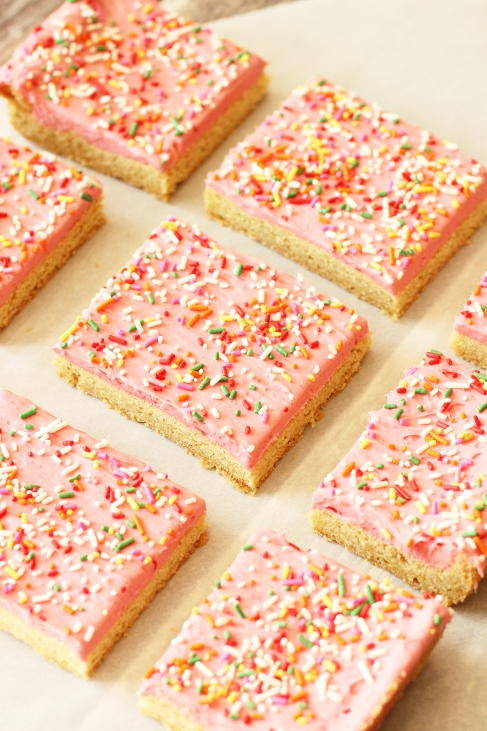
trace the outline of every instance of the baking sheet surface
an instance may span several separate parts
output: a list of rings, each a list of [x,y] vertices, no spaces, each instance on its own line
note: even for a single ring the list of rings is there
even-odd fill
[[[487,5],[479,2],[404,1],[303,0],[213,23],[214,29],[269,59],[272,80],[268,96],[252,115],[166,204],[121,182],[102,176],[108,223],[69,262],[0,336],[0,384],[30,399],[79,428],[146,462],[207,499],[211,540],[198,550],[109,655],[92,680],[85,682],[42,660],[29,647],[0,632],[0,722],[2,730],[68,731],[151,731],[161,727],[138,711],[136,694],[142,675],[157,660],[194,606],[201,601],[257,525],[286,532],[289,539],[303,547],[314,547],[350,567],[378,578],[384,574],[349,552],[312,534],[307,517],[312,494],[320,479],[340,460],[363,429],[367,411],[380,405],[384,394],[395,387],[405,366],[416,362],[430,346],[452,355],[448,345],[454,319],[486,266],[487,225],[474,236],[470,245],[460,252],[398,323],[316,275],[303,272],[306,279],[324,293],[341,297],[370,321],[374,345],[354,381],[327,405],[323,418],[281,462],[255,498],[234,491],[223,478],[200,467],[198,460],[143,426],[127,421],[98,401],[70,388],[56,377],[49,348],[71,324],[99,287],[125,263],[154,227],[169,214],[178,215],[236,251],[244,251],[294,275],[300,270],[295,263],[244,237],[205,218],[202,195],[206,173],[218,167],[227,149],[249,132],[286,97],[292,88],[319,73],[408,120],[456,143],[473,157],[487,164],[487,97],[485,93]],[[383,731],[417,731],[430,728],[454,731],[487,727],[487,584],[485,580],[477,593],[462,606],[416,682],[406,692],[382,725]],[[20,142],[22,138],[10,128],[3,100],[0,104],[0,134]]]

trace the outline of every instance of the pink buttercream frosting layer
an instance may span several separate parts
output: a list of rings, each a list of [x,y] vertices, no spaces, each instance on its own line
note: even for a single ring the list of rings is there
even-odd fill
[[[159,569],[163,567],[181,540],[205,512],[205,502],[148,466],[109,447],[106,440],[99,442],[70,426],[60,418],[55,418],[26,399],[2,389],[0,393],[1,464],[0,469],[0,569],[2,576],[0,607],[13,613],[33,628],[66,645],[84,662]]]
[[[487,306],[487,273],[484,273],[479,283],[465,305],[462,311],[455,320],[454,328],[458,333],[476,340],[483,345],[487,347],[487,320],[486,316]]]
[[[149,4],[132,0],[91,0],[90,2],[64,3],[41,26],[37,27],[0,72],[0,87],[11,87],[30,103],[35,119],[47,127],[73,132],[107,152],[128,157],[162,171],[172,166],[209,129],[230,106],[256,83],[264,71],[265,63],[257,56],[219,37],[208,28],[180,18],[156,3]]]
[[[25,147],[0,138],[0,305],[6,301],[18,285],[61,243],[81,217],[102,194],[101,186],[96,180],[65,165],[48,152],[35,152]]]
[[[475,566],[480,576],[484,576],[487,551],[487,534],[484,510],[487,504],[485,477],[487,473],[486,422],[487,394],[484,377],[478,371],[458,364],[432,351],[417,366],[407,369],[397,389],[386,395],[384,408],[370,413],[366,429],[347,455],[324,480],[313,496],[312,509],[325,510],[370,533],[373,537],[398,548],[409,558],[414,558],[438,569],[447,568],[459,557]]]
[[[163,222],[131,259],[94,298],[80,318],[55,347],[56,353],[113,385],[155,406],[223,447],[247,469],[254,467],[270,445],[310,398],[314,398],[368,332],[367,322],[337,300],[324,296],[298,279],[274,270],[252,258],[226,250],[195,227],[174,219]]]
[[[249,136],[228,154],[218,171],[208,176],[207,184],[247,213],[279,226],[317,246],[349,266],[366,275],[393,295],[397,295],[422,269],[462,222],[487,195],[487,169],[460,152],[454,144],[439,140],[429,133],[407,124],[396,115],[386,114],[376,105],[369,105],[354,94],[323,80],[314,79],[298,89]]]
[[[328,728],[338,731],[363,728],[392,685],[412,673],[436,641],[452,615],[437,599],[420,599],[409,592],[394,588],[387,580],[380,584],[352,572],[315,551],[303,551],[271,531],[257,530],[208,597],[193,613],[141,686],[140,694],[167,700],[176,705],[204,729],[226,730],[252,728],[260,731],[294,729],[303,724],[312,731]]]

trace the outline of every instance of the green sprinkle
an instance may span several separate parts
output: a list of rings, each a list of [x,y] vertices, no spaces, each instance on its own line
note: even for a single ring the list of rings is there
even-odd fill
[[[81,561],[79,562],[83,562],[87,560],[88,556],[88,554],[86,554],[81,556],[80,556],[79,560]]]
[[[230,394],[230,399],[233,400],[234,400],[237,394],[237,392],[234,388]]]
[[[92,328],[94,330],[97,332],[99,331],[99,327],[98,326],[94,320],[90,318],[88,321],[88,323]]]
[[[254,413],[257,414],[258,414],[261,408],[261,402],[259,401],[257,401],[254,406]]]
[[[27,430],[33,430],[34,428],[35,427],[31,424],[26,424],[25,427]]]
[[[370,213],[363,211],[359,213],[361,216],[367,219],[372,219],[372,215]]]
[[[193,417],[194,417],[199,420],[197,421],[203,422],[204,419],[203,418],[198,412],[194,411],[192,413]]]
[[[375,603],[375,599],[373,593],[369,584],[367,584],[366,587],[366,591],[368,598],[368,600],[369,604],[373,605]]]
[[[470,537],[475,537],[478,535],[476,530],[474,529],[472,529],[467,531],[461,532],[461,536],[465,538]]]
[[[253,670],[244,670],[246,671],[242,671],[236,674],[236,677],[239,678],[248,677],[255,674],[255,671]]]
[[[215,587],[219,589],[221,588],[221,584],[220,580],[216,580],[215,583]]]
[[[415,457],[410,455],[409,460],[414,463],[413,464],[417,465],[421,462]]]
[[[39,195],[33,191],[33,190],[29,188],[28,191],[29,195],[34,199],[37,200],[39,199]]]
[[[238,602],[234,605],[235,607],[235,609],[241,618],[244,619],[245,617],[245,615]]]
[[[337,580],[338,584],[338,589],[340,598],[345,596],[345,586],[343,576],[342,574],[338,574]]]
[[[204,368],[204,364],[203,363],[199,363],[195,365],[190,368],[195,371],[198,371]]]
[[[238,417],[239,415],[240,417],[241,412],[238,408],[234,413],[234,415]]]
[[[66,499],[73,498],[74,496],[74,492],[73,492],[67,491],[69,492],[62,492],[58,494],[58,497],[61,499]]]
[[[249,390],[255,391],[256,390],[256,386],[254,384],[250,384],[249,386]]]
[[[243,552],[244,551],[248,551],[253,549],[253,544],[247,544],[242,547]]]
[[[479,406],[478,409],[478,413],[480,413],[484,411],[487,407],[487,402],[485,402]]]
[[[150,304],[154,304],[155,302],[155,301],[151,293],[150,292],[146,292],[146,297]]]
[[[219,358],[219,354],[218,352],[219,351],[215,352],[215,360],[217,360],[218,362]]]
[[[242,263],[238,263],[234,271],[234,274],[238,277],[239,277],[241,273],[243,268],[243,264]]]
[[[364,602],[353,609],[350,613],[353,616],[357,616],[360,612],[364,606],[366,606],[368,602],[364,601],[366,602]]]
[[[138,123],[136,122],[134,122],[131,127],[129,132],[129,136],[132,137],[135,135],[138,127]]]
[[[427,390],[423,388],[415,388],[414,391],[414,393],[418,394],[425,395],[427,394]]]
[[[129,520],[127,520],[127,524],[130,528],[134,529],[136,526],[136,525],[133,521]]]
[[[286,349],[279,345],[276,345],[275,348],[280,354],[286,357],[288,356],[288,353]]]
[[[75,480],[80,479],[81,475],[80,473],[79,473],[74,476],[68,479],[69,482],[74,482]]]
[[[429,352],[433,353],[440,356],[443,356],[443,353],[437,350],[431,348]]]
[[[135,538],[131,537],[124,540],[120,542],[120,543],[116,545],[114,549],[117,553],[121,551],[124,548],[134,543],[134,539]]]
[[[230,393],[225,385],[221,385],[221,390],[224,396],[228,397],[230,394]]]
[[[377,463],[375,466],[376,469],[382,469],[384,468],[384,464],[382,463]]]
[[[31,561],[34,556],[34,552],[32,551],[30,551],[27,556],[26,559],[27,561]]]
[[[397,408],[397,405],[395,404],[391,404],[385,403],[387,404],[384,404],[383,408],[392,410]]]
[[[364,481],[360,483],[356,486],[356,489],[360,490],[367,486],[367,481]]]
[[[93,202],[93,197],[90,195],[84,192],[83,191],[80,195],[80,197],[88,202]]]
[[[452,388],[448,388],[445,392],[443,398],[447,398],[451,395],[452,391]]]
[[[417,404],[417,409],[421,412],[425,411],[424,410],[424,409],[423,405],[419,404],[418,406]]]
[[[205,377],[199,386],[199,390],[202,390],[207,386],[211,379],[209,377]]]
[[[394,419],[397,420],[400,418],[403,413],[403,409],[401,408],[402,409],[398,409],[394,415]]]
[[[209,328],[208,333],[211,334],[220,334],[224,332],[225,330],[225,328]]]
[[[301,643],[310,649],[314,647],[313,643],[308,640],[304,635],[300,634],[298,634],[298,638]]]
[[[438,626],[441,624],[441,615],[437,614],[435,614],[434,617],[434,623],[437,627]]]
[[[247,356],[251,357],[253,354],[253,350],[249,348],[247,352]]]
[[[30,409],[20,414],[20,419],[25,419],[36,414],[37,408],[34,404]]]

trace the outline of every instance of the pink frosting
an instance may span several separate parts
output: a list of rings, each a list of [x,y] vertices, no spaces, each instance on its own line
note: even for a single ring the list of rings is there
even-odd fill
[[[446,568],[460,556],[473,565],[482,577],[484,573],[487,550],[487,533],[484,509],[487,505],[485,478],[487,467],[485,420],[487,403],[486,380],[477,371],[458,364],[432,351],[415,367],[405,370],[405,377],[396,390],[387,395],[383,409],[370,413],[367,428],[340,464],[327,476],[313,496],[312,508],[330,512],[370,533],[375,538],[397,547],[408,557],[417,559],[437,568]]]
[[[0,72],[0,88],[12,87],[30,103],[36,119],[47,127],[75,132],[89,142],[111,153],[126,156],[161,170],[169,168],[213,125],[227,108],[255,84],[264,71],[265,63],[260,58],[219,37],[209,29],[178,17],[157,3],[136,2],[132,0],[91,0],[87,2],[64,3],[40,26],[34,29],[24,44],[17,49],[11,61]]]
[[[460,152],[455,145],[405,123],[395,115],[384,114],[376,105],[368,105],[353,94],[322,80],[315,79],[300,87],[248,137],[228,154],[218,172],[208,175],[208,185],[248,213],[275,224],[308,241],[369,277],[393,295],[397,295],[428,262],[461,223],[487,195],[487,169]]]
[[[193,613],[141,686],[140,694],[168,700],[189,713],[192,719],[203,728],[224,731],[251,727],[261,731],[293,729],[304,723],[310,731],[361,729],[371,719],[373,709],[380,704],[391,685],[411,673],[437,640],[452,615],[437,599],[421,599],[402,589],[396,590],[387,580],[379,584],[354,573],[314,551],[303,551],[272,531],[258,530],[208,597]]]
[[[275,271],[249,257],[225,249],[193,227],[173,219],[162,223],[126,266],[111,278],[55,349],[56,353],[121,389],[161,409],[229,451],[247,469],[254,467],[271,443],[309,399],[313,398],[368,332],[367,322],[337,300],[332,300],[285,273]]]
[[[57,247],[69,233],[77,221],[102,194],[101,185],[94,179],[66,166],[48,152],[34,152],[28,148],[0,138],[0,306],[8,299],[17,285]]]
[[[100,443],[20,397],[2,389],[0,393],[0,570],[1,574],[0,607],[13,613],[32,627],[65,644],[83,662],[170,556],[183,537],[206,511],[204,501],[139,461],[111,449],[105,439]]]
[[[461,312],[455,320],[454,328],[458,333],[476,340],[483,345],[487,347],[487,320],[486,316],[487,304],[487,273],[484,273],[481,280],[477,286]]]

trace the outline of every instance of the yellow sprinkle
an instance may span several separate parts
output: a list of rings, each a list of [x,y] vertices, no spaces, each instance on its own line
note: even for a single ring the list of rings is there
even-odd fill
[[[416,506],[421,513],[424,514],[426,513],[426,508],[423,503],[419,500],[415,501],[415,503]]]
[[[364,449],[369,445],[370,441],[367,437],[366,439],[364,439],[360,445],[361,449]]]
[[[133,510],[139,510],[139,506],[137,502],[130,496],[128,496],[127,499],[127,501],[130,506]]]
[[[64,333],[60,338],[60,342],[63,342],[69,338],[69,336],[75,332],[77,328],[77,324],[75,324]]]
[[[16,572],[11,568],[8,566],[4,567],[4,569],[5,572],[8,576],[16,581],[17,580],[20,578],[17,572]]]
[[[282,377],[288,382],[291,382],[292,380],[290,376],[286,373],[281,373]]]

